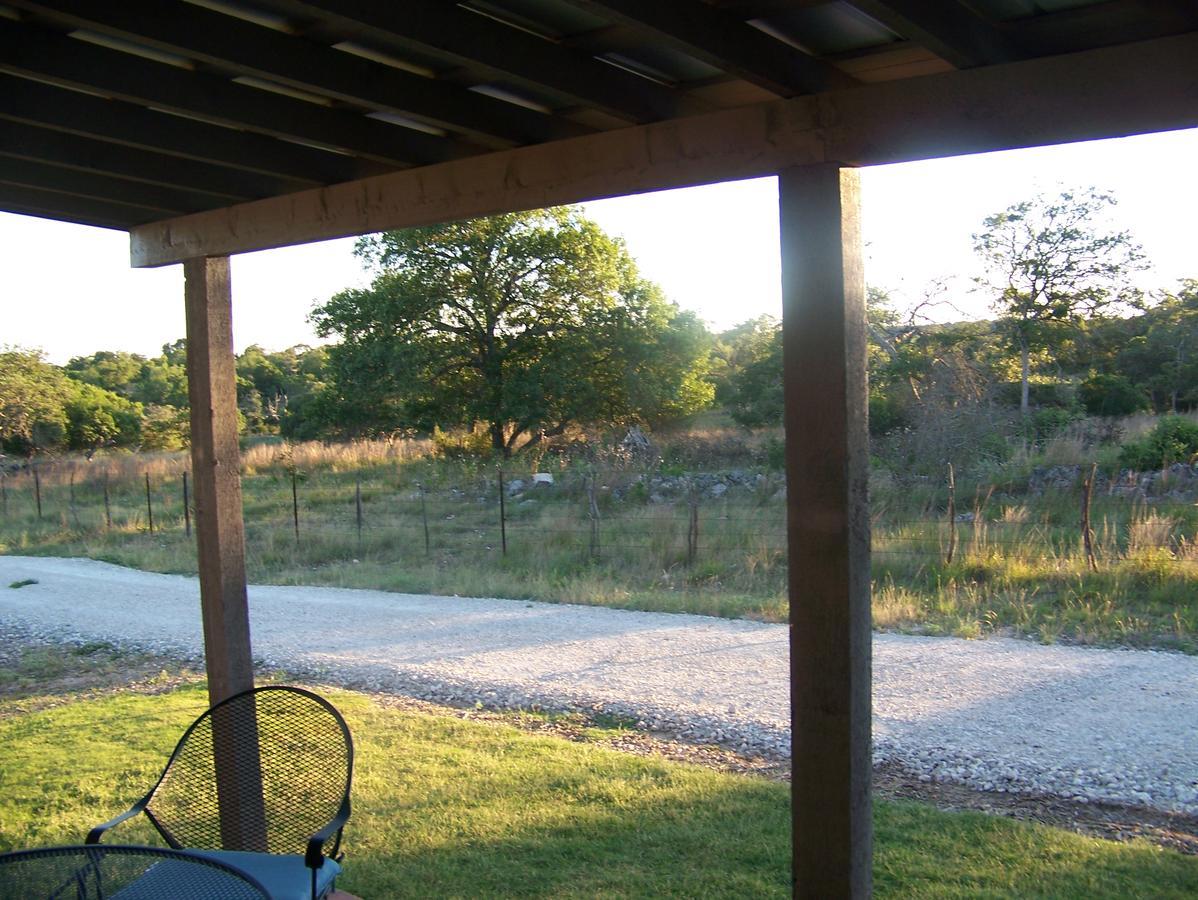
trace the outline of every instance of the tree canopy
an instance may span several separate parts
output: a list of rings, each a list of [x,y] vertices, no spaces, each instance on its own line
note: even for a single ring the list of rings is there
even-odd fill
[[[641,277],[622,243],[572,209],[552,209],[386,233],[360,239],[355,250],[375,275],[370,288],[341,292],[315,309],[311,317],[320,335],[341,338],[329,348],[330,378],[326,414],[350,434],[386,433],[405,428],[485,424],[493,450],[505,454],[577,423],[649,422],[691,414],[711,402],[712,387],[704,377],[709,341],[703,325],[665,299],[659,288]]]
[[[1102,218],[1116,202],[1113,196],[1091,188],[1084,191],[1063,191],[1056,197],[1039,196],[1015,204],[983,220],[983,230],[973,236],[974,246],[987,269],[987,284],[996,294],[993,306],[1021,354],[1021,411],[1026,415],[1029,408],[1030,353],[1049,338],[1054,325],[1071,324],[1102,312],[1127,296],[1121,292],[1132,272],[1145,267],[1143,251],[1127,232],[1102,227]]]

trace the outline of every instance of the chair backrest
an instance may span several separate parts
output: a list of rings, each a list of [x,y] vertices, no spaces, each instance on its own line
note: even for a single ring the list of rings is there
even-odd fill
[[[347,725],[334,707],[316,694],[294,687],[275,686],[252,689],[218,703],[198,718],[181,738],[147,804],[146,812],[171,847],[304,854],[307,840],[330,823],[348,800],[352,780],[353,746]],[[339,829],[325,844],[326,855],[336,855],[341,836]],[[224,821],[221,815],[221,800],[225,805]]]
[[[46,897],[67,900],[99,900],[118,897],[130,900],[183,896],[191,900],[270,900],[268,891],[250,875],[223,863],[161,848],[112,845],[87,845],[34,849],[0,854],[0,900],[41,900]]]

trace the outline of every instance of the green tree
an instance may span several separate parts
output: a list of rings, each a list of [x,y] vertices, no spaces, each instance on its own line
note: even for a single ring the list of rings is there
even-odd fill
[[[342,338],[329,351],[329,386],[320,399],[320,414],[352,434],[483,422],[493,450],[505,455],[576,423],[643,421],[688,414],[711,402],[711,387],[704,379],[708,340],[699,322],[664,299],[659,289],[641,278],[625,248],[573,209],[552,209],[380,234],[360,239],[355,252],[375,271],[369,289],[342,291],[312,312],[318,334]]]
[[[1195,392],[1198,388],[1198,281],[1186,280],[1176,295],[1166,294],[1161,301],[1131,323],[1135,333],[1126,334],[1115,362],[1123,373],[1151,395],[1154,405],[1158,410],[1176,413],[1183,407],[1192,406],[1198,399]]]
[[[61,369],[45,361],[42,352],[16,347],[0,348],[0,443],[11,452],[27,454],[57,447],[64,443],[67,427],[66,401],[71,394],[71,384]]]
[[[139,443],[141,436],[142,406],[120,395],[91,384],[71,380],[69,392],[64,405],[67,422],[67,444],[70,449],[84,451],[89,459],[98,449],[107,446],[133,447]]]
[[[1105,229],[1099,221],[1116,202],[1115,197],[1092,188],[1084,191],[1065,191],[1055,198],[1040,196],[1016,204],[983,220],[983,230],[973,236],[974,246],[987,269],[986,285],[996,292],[994,307],[1020,354],[1021,389],[1020,410],[1025,417],[1029,410],[1030,359],[1032,351],[1047,344],[1055,326],[1071,324],[1098,313],[1125,299],[1129,273],[1145,267],[1144,254],[1128,232]]]
[[[126,397],[133,397],[138,382],[146,364],[146,359],[140,355],[121,351],[98,351],[89,356],[72,358],[65,367],[66,373],[73,379],[93,385]]]

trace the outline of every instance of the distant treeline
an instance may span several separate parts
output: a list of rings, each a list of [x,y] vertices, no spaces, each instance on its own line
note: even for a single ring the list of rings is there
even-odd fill
[[[184,448],[188,438],[188,407],[184,341],[165,345],[161,354],[152,358],[122,351],[100,351],[55,367],[35,351],[10,348],[0,353],[0,428],[5,452],[19,454],[60,450],[92,452],[103,446],[163,450]],[[1081,415],[1116,416],[1140,411],[1177,412],[1198,408],[1198,281],[1187,281],[1176,294],[1166,293],[1137,315],[1087,319],[1046,330],[1041,348],[1031,356],[1031,430],[1044,436]],[[1018,421],[1020,358],[1001,322],[984,321],[934,325],[903,321],[883,293],[871,290],[869,355],[871,431],[880,438],[918,431],[931,416],[978,407]],[[245,435],[274,434],[297,440],[346,437],[329,394],[329,349],[301,345],[276,352],[252,345],[237,357],[238,401]],[[703,332],[702,372],[715,405],[728,409],[734,420],[748,428],[775,425],[782,421],[781,334],[778,321],[762,316],[720,333]],[[470,426],[468,421],[445,421],[443,428]]]

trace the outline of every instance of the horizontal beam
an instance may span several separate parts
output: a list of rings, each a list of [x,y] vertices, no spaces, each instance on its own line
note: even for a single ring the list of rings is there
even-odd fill
[[[227,254],[500,213],[772,174],[789,167],[830,161],[860,166],[1120,136],[1198,126],[1198,33],[1069,55],[881,83],[561,141],[403,171],[138,227],[131,231],[131,262],[136,267],[172,264],[191,257]]]
[[[528,143],[581,135],[591,130],[444,82],[417,75],[187,3],[158,0],[126,0],[113,4],[97,4],[88,0],[13,0],[13,5],[72,25],[181,55],[373,109],[422,118],[433,125],[499,139],[508,143]]]

